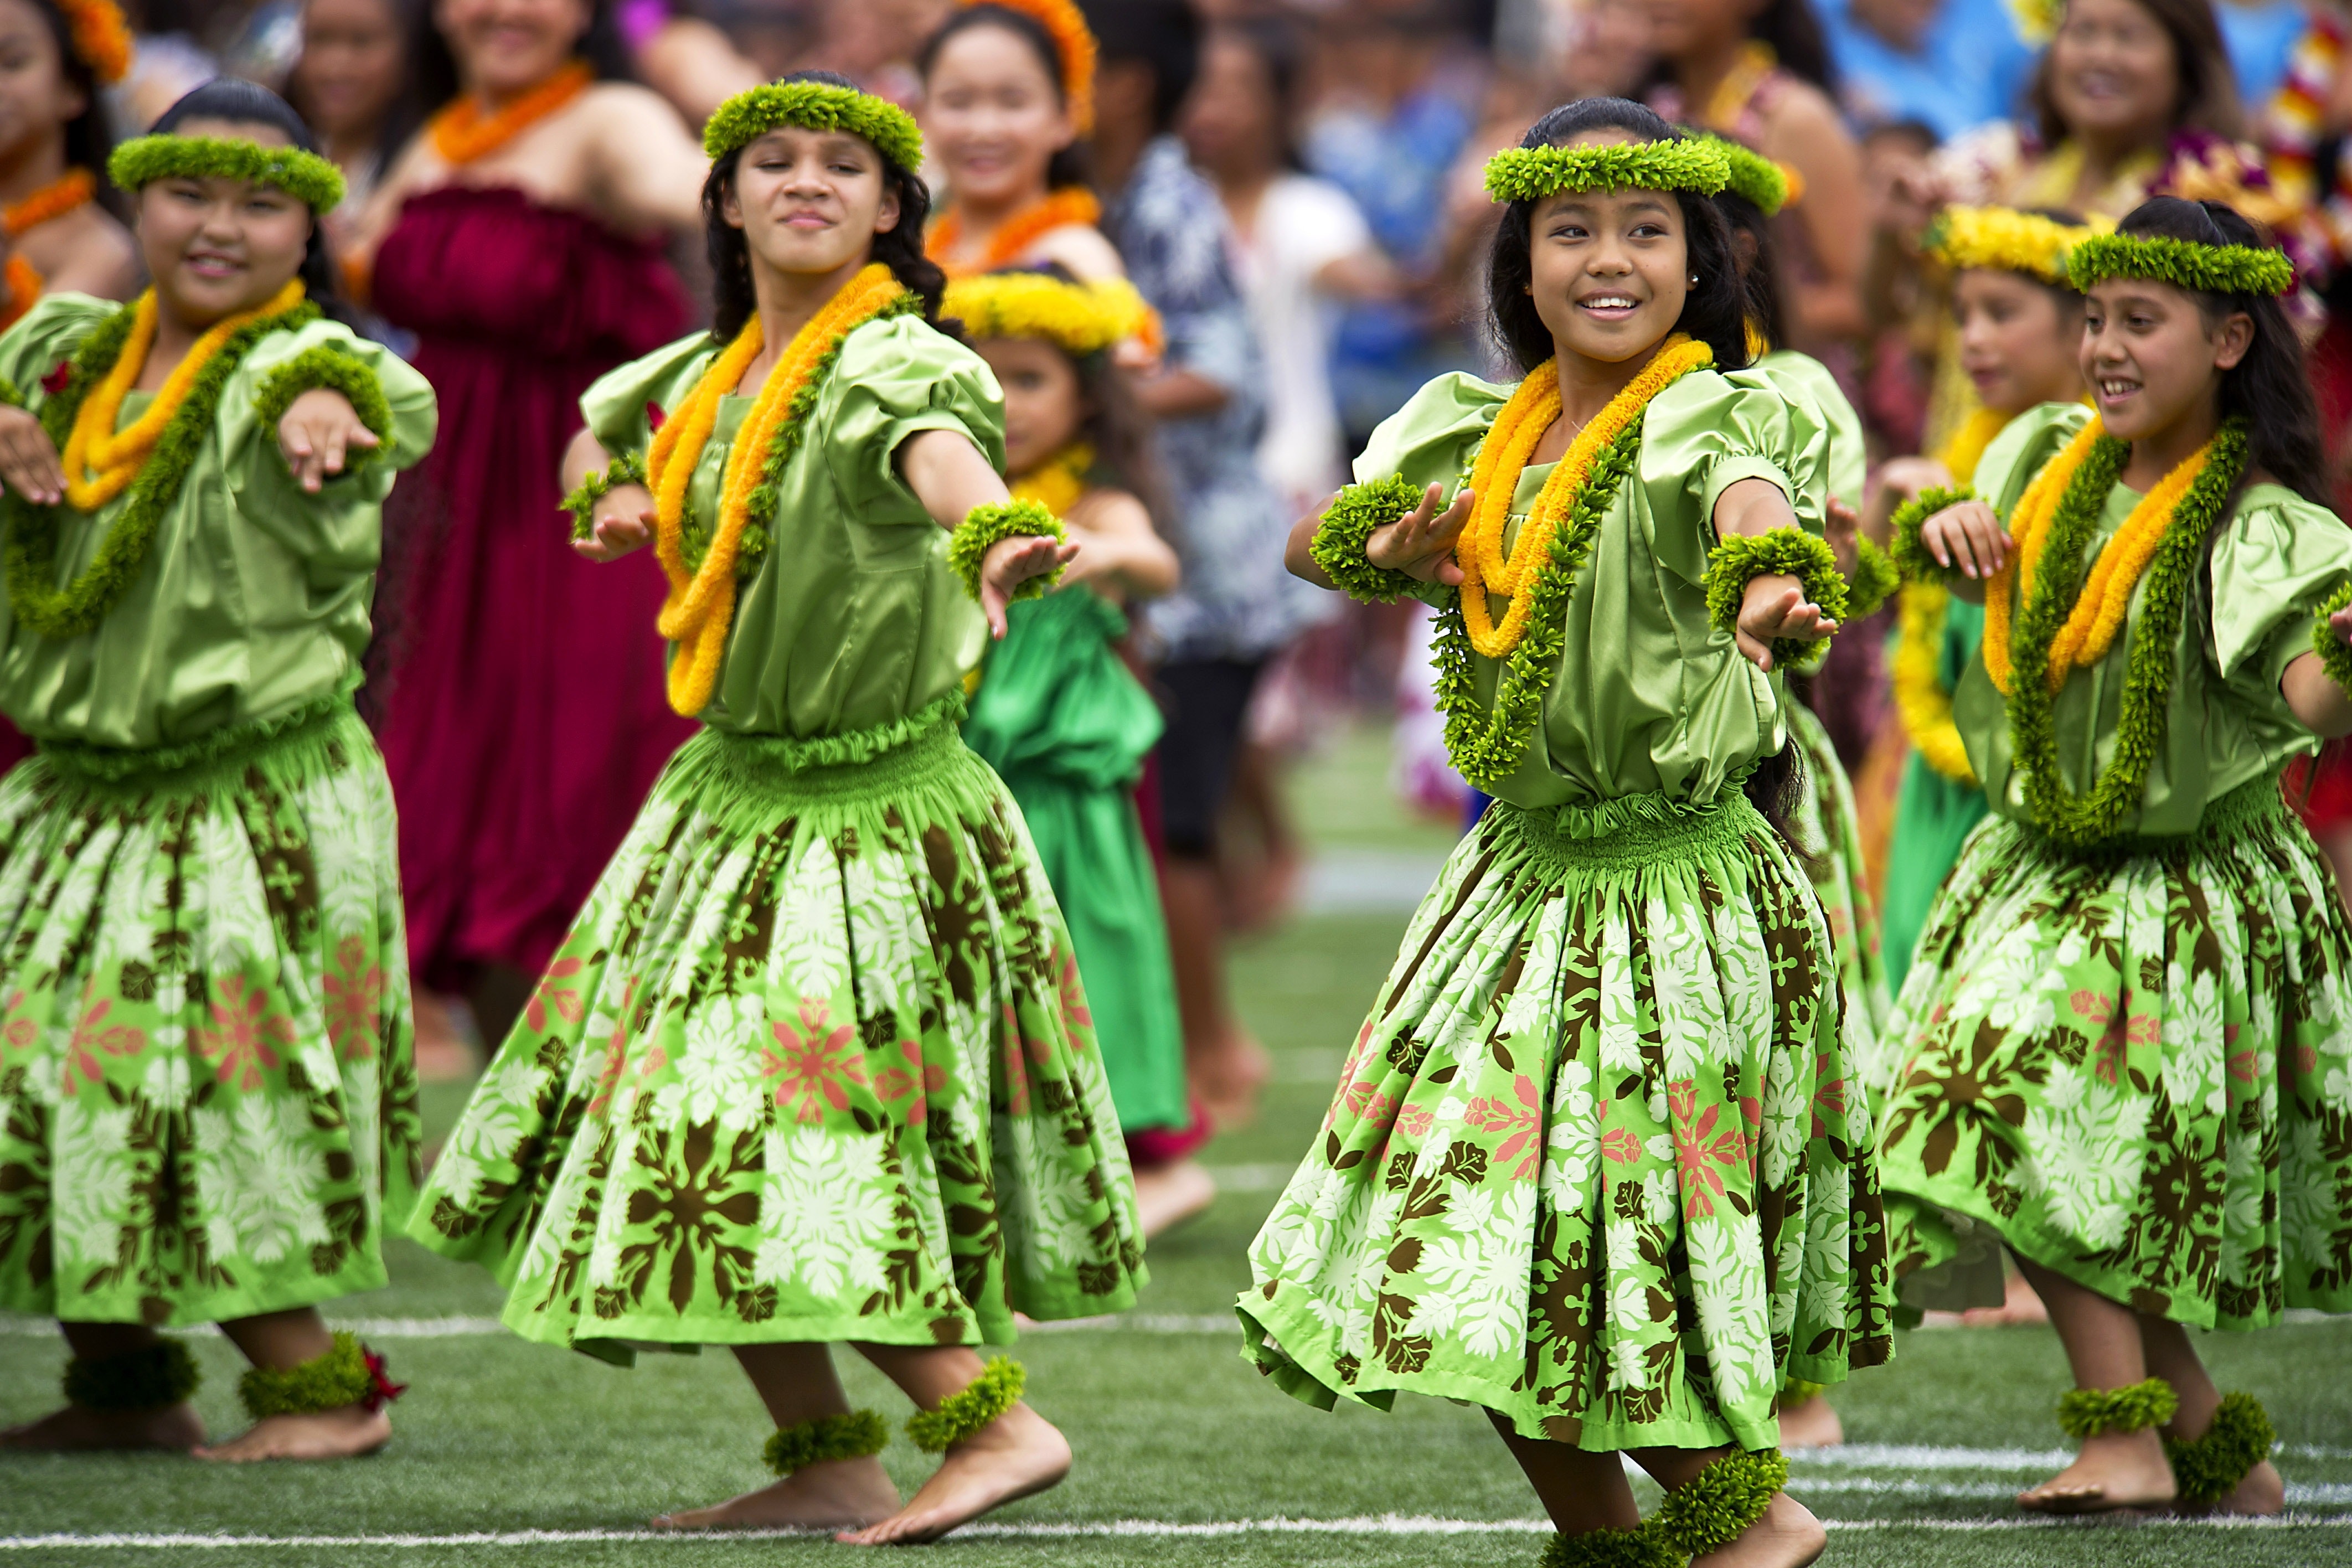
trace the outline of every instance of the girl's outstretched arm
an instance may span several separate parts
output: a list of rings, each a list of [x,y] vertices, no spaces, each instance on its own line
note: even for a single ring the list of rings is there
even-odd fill
[[[1006,504],[1011,498],[1005,484],[969,437],[956,431],[935,429],[917,432],[899,446],[896,457],[901,477],[935,521],[952,532],[977,506]],[[1004,637],[1006,609],[1012,591],[1029,578],[1045,575],[1076,557],[1079,546],[1041,536],[1002,539],[990,549],[982,564],[982,605],[993,637]]]
[[[2337,684],[2315,652],[2301,654],[2288,664],[2281,681],[2282,693],[2297,719],[2315,734],[2326,740],[2352,733],[2352,696]],[[2352,644],[2352,607],[2336,612],[2330,618],[2330,628],[2338,639]]]
[[[657,520],[653,495],[641,484],[616,485],[598,500],[591,515],[592,538],[573,541],[574,550],[588,560],[603,563],[618,559],[650,542]],[[564,494],[571,495],[591,473],[604,473],[613,458],[589,429],[582,428],[567,447],[560,468],[560,485]]]
[[[1780,637],[1816,640],[1833,635],[1838,625],[1808,598],[1800,579],[1789,574],[1760,574],[1747,581],[1738,620],[1736,641],[1740,652],[1765,671],[1773,668],[1772,642]],[[1742,479],[1726,487],[1717,499],[1714,519],[1718,537],[1743,535],[1759,537],[1779,529],[1801,527],[1780,488],[1763,479]]]

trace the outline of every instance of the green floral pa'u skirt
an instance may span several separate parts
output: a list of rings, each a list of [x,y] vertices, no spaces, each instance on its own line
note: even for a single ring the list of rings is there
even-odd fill
[[[419,1130],[393,800],[378,752],[347,698],[338,697],[273,722],[226,730],[195,745],[146,752],[48,746],[0,780],[0,1308],[75,1321],[177,1324],[242,1318],[383,1287],[382,1234],[404,1220],[418,1177]]]
[[[2000,1300],[1999,1244],[2137,1310],[2201,1327],[2246,1330],[2273,1324],[2289,1307],[2352,1310],[2352,939],[2327,867],[2269,778],[2214,803],[2196,836],[2104,857],[2067,856],[2012,819],[1991,817],[1973,833],[1933,908],[1889,1033],[1900,1054],[1880,1122],[1892,1254],[1908,1305],[1951,1308]]]
[[[1775,1395],[1788,1375],[1830,1384],[1889,1357],[1891,1299],[1868,1111],[1843,1052],[1834,960],[1818,904],[1786,845],[1737,791],[1696,812],[1654,797],[1538,812],[1497,802],[1456,850],[1416,916],[1348,1061],[1316,1142],[1252,1247],[1254,1288],[1239,1299],[1247,1356],[1290,1394],[1328,1409],[1341,1394],[1386,1409],[1399,1389],[1466,1400],[1509,1417],[1517,1431],[1599,1451],[1650,1446],[1776,1446]]]
[[[1069,941],[1017,809],[995,775],[960,742],[953,701],[882,730],[802,743],[703,731],[673,758],[480,1085],[432,1172],[410,1232],[438,1252],[487,1264],[511,1291],[503,1321],[520,1336],[626,1363],[633,1345],[856,1340],[907,1344],[1007,1342],[1016,1310],[1043,1320],[1104,1313],[1130,1306],[1145,1278],[1130,1177]]]

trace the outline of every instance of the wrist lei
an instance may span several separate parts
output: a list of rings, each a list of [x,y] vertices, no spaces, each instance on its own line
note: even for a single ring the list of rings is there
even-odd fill
[[[2347,695],[2352,695],[2352,650],[2336,632],[2329,622],[2335,614],[2352,605],[2352,578],[2347,578],[2315,611],[2312,645],[2326,674]]]
[[[729,158],[751,142],[781,126],[790,125],[823,132],[845,131],[865,139],[904,173],[919,176],[924,156],[922,136],[913,117],[887,100],[855,89],[810,80],[761,83],[727,100],[712,113],[702,132],[706,154],[715,163]]]
[[[1887,552],[1866,536],[1856,536],[1856,564],[1854,574],[1847,582],[1848,598],[1846,616],[1856,620],[1874,614],[1901,587],[1901,574]]]
[[[297,279],[259,309],[224,319],[198,339],[144,414],[127,429],[114,429],[123,400],[144,363],[154,335],[156,305],[152,289],[98,324],[73,356],[63,390],[46,400],[37,412],[44,428],[62,453],[67,483],[66,506],[87,514],[130,490],[128,502],[109,527],[85,571],[65,588],[56,587],[56,554],[62,507],[32,505],[12,493],[0,500],[5,518],[5,572],[10,602],[18,619],[42,637],[68,637],[93,630],[119,600],[144,562],[157,530],[210,432],[220,398],[231,375],[255,343],[274,331],[297,330],[320,315]]]
[[[341,204],[346,189],[337,165],[319,155],[295,147],[265,148],[247,141],[189,137],[165,133],[148,135],[121,143],[109,159],[109,176],[122,189],[134,192],[157,180],[169,177],[236,179],[278,188],[321,214]]]
[[[975,603],[981,599],[982,569],[988,551],[1007,539],[1045,537],[1061,542],[1067,537],[1062,521],[1036,501],[1016,500],[1004,503],[989,503],[974,507],[950,537],[948,561]],[[1024,580],[1007,596],[1013,601],[1039,597],[1060,582],[1064,569],[1058,564],[1051,573]]]
[[[566,107],[596,80],[594,69],[586,60],[575,59],[495,110],[486,111],[473,97],[462,95],[436,112],[425,126],[425,136],[437,156],[449,165],[459,166],[479,159],[507,144],[524,131]]]
[[[887,1447],[889,1436],[887,1424],[879,1413],[869,1409],[818,1417],[774,1431],[763,1448],[763,1461],[780,1479],[817,1464],[877,1455]]]
[[[365,1348],[351,1332],[338,1331],[332,1334],[331,1348],[322,1355],[288,1369],[251,1367],[239,1381],[239,1396],[250,1418],[258,1421],[276,1415],[319,1413],[360,1405],[373,1413],[405,1392],[405,1386],[389,1382],[382,1357]]]
[[[2065,1393],[2056,1404],[2057,1421],[2063,1434],[2079,1441],[2111,1433],[2128,1434],[2169,1423],[2178,1409],[2178,1396],[2170,1384],[2162,1378],[2152,1377],[2139,1383],[2111,1390],[2075,1388]]]
[[[670,587],[656,622],[660,635],[677,645],[667,675],[667,696],[675,711],[692,718],[710,700],[732,618],[738,577],[748,574],[768,545],[762,520],[773,518],[781,478],[800,441],[805,420],[849,333],[872,320],[922,310],[921,299],[904,289],[886,264],[867,265],[801,329],[778,356],[726,456],[718,513],[702,549],[688,531],[687,490],[713,429],[721,398],[732,391],[765,344],[759,317],[755,312],[654,436],[644,467],[656,503],[656,552]]]
[[[2176,1479],[2178,1505],[2192,1509],[2208,1509],[2220,1501],[2268,1457],[2277,1435],[2261,1403],[2243,1392],[2224,1395],[2204,1436],[2193,1440],[2163,1438],[2165,1451]]]
[[[297,398],[308,391],[323,389],[337,392],[347,400],[359,422],[379,439],[377,447],[353,447],[347,452],[343,474],[348,476],[373,460],[390,455],[394,443],[392,412],[373,369],[348,352],[331,344],[319,344],[299,353],[262,377],[255,394],[255,415],[261,429],[273,433]]]
[[[2098,283],[2117,277],[2160,280],[2188,290],[2225,295],[2284,295],[2294,286],[2294,264],[2277,248],[2233,245],[2212,246],[2169,237],[2110,234],[2089,237],[2072,246],[2067,258],[2068,280],[2075,290],[2085,293]]]
[[[1576,573],[1622,483],[1637,464],[1646,408],[1654,398],[1682,376],[1713,363],[1709,346],[1677,333],[1666,340],[1650,363],[1579,432],[1542,488],[1507,557],[1502,549],[1517,481],[1542,435],[1560,415],[1557,363],[1549,361],[1528,375],[1500,411],[1479,447],[1469,480],[1476,493],[1472,516],[1454,550],[1465,577],[1454,605],[1440,614],[1435,642],[1437,707],[1446,714],[1446,746],[1456,767],[1470,784],[1483,789],[1508,776],[1518,764],[1561,653],[1566,607]],[[1482,713],[1471,654],[1505,661],[1489,714]],[[1508,607],[1499,626],[1492,621],[1489,594],[1507,596]]]
[[[1423,492],[1398,475],[1386,479],[1351,484],[1342,489],[1326,510],[1309,543],[1309,556],[1346,594],[1366,603],[1391,604],[1412,593],[1418,584],[1408,574],[1393,568],[1376,566],[1367,557],[1369,537],[1378,529],[1392,525],[1419,507]]]
[[[1784,574],[1798,577],[1808,600],[1829,618],[1842,623],[1848,615],[1848,588],[1827,542],[1797,527],[1782,526],[1758,536],[1734,534],[1722,539],[1709,558],[1705,576],[1710,621],[1719,632],[1736,637],[1747,584],[1758,576]],[[1803,659],[1822,638],[1777,637],[1770,644],[1773,658],[1783,663]]]
[[[1493,200],[1505,203],[1533,202],[1561,193],[1630,189],[1683,191],[1710,197],[1725,188],[1731,174],[1721,146],[1712,140],[1691,137],[1664,141],[1579,147],[1546,146],[1507,149],[1490,157],[1484,169],[1484,186]]]
[[[201,1384],[202,1373],[183,1341],[161,1336],[153,1344],[106,1357],[88,1358],[77,1356],[68,1361],[62,1384],[65,1396],[71,1405],[103,1414],[132,1413],[168,1407],[188,1399]]]
[[[932,221],[925,236],[925,255],[957,281],[1013,266],[1044,236],[1068,226],[1098,226],[1102,214],[1098,199],[1084,186],[1066,186],[1052,192],[1003,221],[992,234],[977,262],[962,262],[952,256],[962,243],[963,225],[960,207],[952,203]]]
[[[644,462],[635,453],[625,452],[611,458],[604,469],[590,471],[559,505],[573,518],[569,534],[574,542],[590,541],[594,535],[593,511],[596,504],[615,489],[630,485],[646,485],[646,473]]]
[[[1931,222],[1925,237],[1924,252],[1951,270],[2000,270],[2029,275],[2049,285],[2070,286],[2068,258],[2074,247],[2112,229],[2112,221],[2099,216],[2084,226],[2066,225],[2037,214],[2002,206],[1948,205]],[[1948,463],[1956,478],[1966,479],[1970,475]],[[1990,413],[1980,409],[1973,418]]]
[[[1979,499],[1972,487],[1964,484],[1955,488],[1929,487],[1895,510],[1890,525],[1891,554],[1894,563],[1905,582],[1944,584],[1962,575],[1957,567],[1948,567],[1938,563],[1924,542],[1923,531],[1926,521],[1944,510],[1965,501]]]
[[[997,1420],[1019,1400],[1025,1385],[1025,1371],[1020,1363],[999,1355],[989,1360],[981,1374],[962,1391],[943,1400],[936,1409],[918,1412],[906,1425],[910,1440],[926,1452],[940,1453],[965,1440]]]
[[[2010,564],[1988,580],[1983,659],[1989,674],[2005,695],[2016,765],[2022,773],[2025,803],[2036,826],[2063,848],[2092,848],[2109,839],[2143,796],[2147,773],[2167,731],[2176,641],[2204,547],[2247,460],[2243,421],[2233,417],[2144,497],[2085,572],[2082,559],[2130,450],[2095,418],[2035,477],[2011,517],[2018,552]],[[2141,615],[2130,645],[2114,757],[2085,795],[2072,796],[2060,775],[2053,703],[2073,668],[2095,667],[2111,651],[2143,573],[2147,580]],[[2022,606],[2011,611],[2011,584]]]

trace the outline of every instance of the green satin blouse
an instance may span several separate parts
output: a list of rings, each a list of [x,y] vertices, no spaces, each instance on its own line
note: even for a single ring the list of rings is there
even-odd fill
[[[779,479],[769,546],[751,576],[741,582],[724,659],[700,722],[735,732],[800,739],[838,735],[894,721],[956,690],[986,649],[986,621],[946,562],[949,538],[898,475],[895,454],[908,437],[933,428],[963,433],[1002,470],[1002,392],[980,356],[910,315],[869,321],[848,335],[808,415],[805,430]],[[644,453],[651,439],[648,404],[668,412],[683,400],[717,352],[707,333],[696,333],[601,377],[580,400],[589,427],[607,451]],[[754,400],[728,395],[688,488],[688,508],[698,519],[715,517],[727,453]]]
[[[2333,513],[2273,483],[2247,487],[2228,521],[2216,531],[2191,590],[2174,649],[2175,670],[2163,739],[2150,767],[2141,808],[2121,819],[2119,834],[2151,837],[2184,835],[2196,829],[2206,806],[2243,784],[2277,773],[2287,759],[2319,744],[2290,710],[2279,686],[2287,665],[2311,647],[2312,611],[2352,570],[2352,531]],[[2071,794],[2084,794],[2115,755],[2129,651],[2145,606],[2146,577],[2133,595],[2126,626],[2098,666],[2074,671],[2059,693],[2053,713],[2062,776]],[[1992,683],[1979,653],[1970,662],[1955,699],[1955,720],[1992,810],[2028,822],[2021,775],[2014,768],[2005,700]],[[2006,519],[2033,475],[2079,431],[2091,411],[2077,404],[2047,404],[2015,418],[1988,449],[1976,475],[1977,488]],[[2120,484],[2111,493],[2084,561],[2093,561],[2142,497]]]
[[[1829,432],[1830,450],[1827,473],[1830,496],[1860,511],[1868,460],[1864,429],[1859,415],[1826,365],[1815,358],[1791,350],[1780,349],[1768,352],[1745,374],[1797,399],[1810,400]]]
[[[55,640],[19,626],[0,595],[0,709],[30,736],[124,749],[186,743],[226,724],[271,720],[356,683],[371,632],[370,610],[381,550],[382,506],[397,469],[422,458],[436,436],[435,395],[423,377],[387,350],[326,319],[260,340],[228,378],[211,428],[128,590],[93,632]],[[261,380],[296,354],[323,344],[366,363],[376,374],[394,416],[392,452],[306,495],[254,411]],[[0,372],[38,409],[43,382],[118,305],[71,293],[47,296],[0,339]],[[60,531],[58,584],[85,570],[107,530],[129,504],[128,491],[92,514],[70,513]],[[150,393],[127,396],[120,422],[126,426],[152,403]]]
[[[1638,468],[1620,489],[1575,579],[1566,608],[1562,658],[1543,700],[1540,721],[1519,766],[1493,793],[1521,807],[1591,806],[1635,795],[1660,795],[1672,804],[1703,805],[1782,743],[1780,677],[1759,672],[1708,619],[1703,577],[1716,537],[1711,518],[1721,491],[1741,479],[1765,479],[1784,491],[1808,531],[1821,532],[1829,434],[1811,402],[1786,398],[1754,374],[1697,371],[1682,377],[1649,405]],[[1439,481],[1450,500],[1512,388],[1454,373],[1432,381],[1377,430],[1353,469],[1359,482],[1401,475],[1418,487]],[[1531,465],[1520,479],[1506,543],[1512,543],[1549,470]],[[1478,696],[1491,705],[1501,666],[1474,653]],[[1444,608],[1459,591],[1432,584],[1427,598]],[[1491,600],[1498,622],[1506,601]]]

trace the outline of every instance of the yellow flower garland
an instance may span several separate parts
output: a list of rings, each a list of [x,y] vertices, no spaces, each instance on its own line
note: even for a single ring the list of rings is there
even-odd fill
[[[259,318],[287,312],[301,302],[306,291],[298,278],[257,309],[226,317],[202,334],[169,376],[146,412],[127,429],[115,430],[123,402],[143,369],[155,337],[158,306],[152,287],[136,303],[131,333],[112,368],[80,405],[62,457],[68,504],[87,513],[98,510],[131,487],[204,368],[238,330]]]
[[[1015,500],[1033,501],[1044,506],[1057,518],[1066,519],[1087,490],[1087,477],[1095,467],[1096,452],[1091,445],[1081,440],[1066,447],[1026,473],[1013,479],[1008,488]]]
[[[656,628],[677,646],[668,673],[668,697],[675,710],[691,717],[709,703],[722,658],[735,604],[737,554],[772,438],[816,368],[848,332],[897,301],[903,289],[887,266],[875,262],[862,270],[802,328],[778,357],[729,451],[712,541],[697,572],[688,573],[682,535],[687,489],[715,425],[720,400],[735,388],[765,343],[757,314],[711,364],[653,439],[646,466],[656,503],[656,554],[670,585]]]
[[[1976,782],[1953,716],[1952,696],[1942,684],[1942,643],[1949,600],[1948,591],[1935,584],[1910,584],[1901,592],[1898,642],[1891,673],[1898,715],[1912,746],[1934,771],[1962,784]],[[1957,483],[1969,484],[1990,443],[2007,425],[2011,417],[1983,407],[1973,412],[1948,442],[1940,458]]]
[[[1578,433],[1540,491],[1514,549],[1506,555],[1503,545],[1517,480],[1545,433],[1562,413],[1556,362],[1547,362],[1527,376],[1504,406],[1481,446],[1471,479],[1476,501],[1455,555],[1465,573],[1459,601],[1472,645],[1478,653],[1495,660],[1508,658],[1525,634],[1535,595],[1521,590],[1548,557],[1559,523],[1585,481],[1593,462],[1629,426],[1643,417],[1649,402],[1679,376],[1713,360],[1710,348],[1680,333],[1669,338],[1647,366]],[[1493,624],[1487,595],[1501,594],[1511,601],[1501,626]]]

